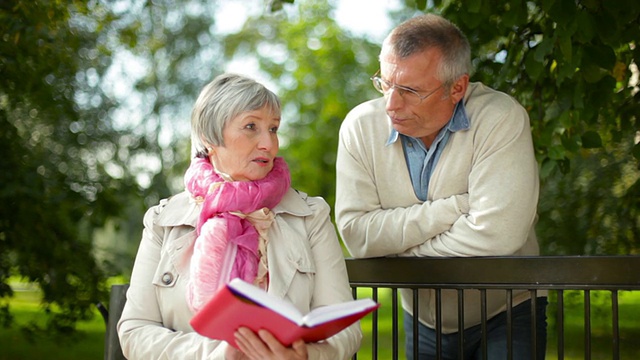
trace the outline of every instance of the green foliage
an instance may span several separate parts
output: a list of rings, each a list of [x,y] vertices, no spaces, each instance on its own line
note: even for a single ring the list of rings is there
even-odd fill
[[[89,317],[95,303],[106,298],[104,276],[129,272],[140,236],[144,208],[171,194],[172,177],[185,171],[189,150],[184,138],[167,136],[174,133],[188,134],[189,122],[185,112],[201,87],[211,77],[212,61],[202,61],[203,55],[193,49],[210,40],[209,28],[211,23],[206,1],[191,3],[189,9],[178,9],[159,1],[147,4],[55,1],[36,2],[15,0],[1,3],[0,8],[0,148],[3,155],[0,159],[0,199],[4,205],[0,208],[0,298],[12,296],[12,289],[6,280],[14,275],[38,284],[42,291],[43,307],[50,316],[47,327],[62,333],[73,333],[75,321]],[[119,248],[108,244],[95,245],[96,231],[108,225],[114,230],[112,237],[119,240]],[[2,323],[10,324],[11,314],[3,303]],[[127,74],[114,82],[113,73]]]
[[[96,300],[104,296],[102,273],[91,255],[91,230],[108,214],[119,207],[102,170],[78,159],[91,157],[84,148],[109,140],[97,121],[85,127],[85,131],[74,131],[81,119],[74,97],[77,73],[82,67],[83,59],[76,56],[76,50],[92,41],[91,34],[80,34],[68,26],[69,14],[87,12],[82,1],[69,3],[56,1],[39,4],[23,1],[4,2],[0,9],[0,31],[3,35],[0,45],[0,147],[3,155],[0,159],[0,200],[3,205],[0,209],[0,299],[13,294],[7,279],[13,274],[19,274],[28,280],[39,284],[42,290],[45,309],[50,312],[48,327],[61,331],[68,331],[77,319],[87,319]],[[104,193],[108,196],[98,198],[97,193]]]
[[[406,0],[406,8],[393,15],[398,22],[414,14],[411,10],[438,13],[456,23],[469,38],[475,70],[472,79],[509,93],[520,101],[530,113],[533,138],[542,181],[540,209],[540,236],[544,253],[576,254],[637,253],[639,246],[640,208],[637,201],[640,184],[640,147],[637,136],[640,109],[637,61],[639,52],[637,41],[640,37],[640,4],[632,1],[615,2],[596,0],[574,2],[554,0],[529,1],[457,0],[431,2]],[[376,95],[369,95],[370,84],[357,81],[365,77],[356,64],[355,73],[335,72],[340,65],[329,63],[311,73],[265,69],[277,78],[292,76],[300,83],[317,73],[327,77],[339,77],[342,83],[363,86],[360,90],[342,94],[341,100],[354,93],[361,102]],[[321,138],[316,140],[315,136],[287,148],[288,157],[321,158],[317,150],[329,143],[328,151],[334,151],[333,143]],[[281,41],[286,41],[290,58],[309,51],[293,32]],[[327,58],[332,62],[345,61],[342,46],[334,43],[329,51],[335,53],[335,59]],[[326,95],[313,105],[321,109],[334,100]],[[295,2],[300,12],[312,2],[299,0]],[[303,178],[295,183],[331,178],[332,176]],[[312,108],[300,108],[298,117],[304,118],[307,111],[315,114]],[[375,69],[376,64],[362,63],[359,68]],[[318,193],[332,200],[333,192]],[[325,171],[324,164],[312,162],[314,166]],[[304,15],[305,21],[312,22],[312,13]],[[309,150],[298,153],[292,147]],[[306,37],[306,33],[300,31],[298,37]],[[323,187],[315,187],[315,191],[324,191]]]
[[[593,153],[589,151],[582,151],[582,156],[576,159],[575,163],[581,164],[579,170],[574,170],[563,176],[552,176],[542,183],[545,191],[540,201],[538,235],[542,245],[543,252],[550,255],[639,254],[640,220],[638,213],[640,206],[640,175],[634,163],[629,161],[629,146],[618,145],[612,150],[601,153]]]
[[[544,252],[552,254],[584,254],[637,253],[639,245],[640,208],[637,201],[640,182],[639,161],[632,155],[637,145],[638,117],[640,106],[638,94],[637,41],[640,35],[640,4],[629,1],[612,2],[595,0],[575,2],[551,1],[476,1],[477,7],[470,8],[455,0],[441,10],[442,14],[459,25],[471,40],[477,71],[473,78],[513,95],[529,110],[537,157],[541,167],[542,187],[539,230]]]
[[[634,97],[638,84],[630,84],[637,37],[640,6],[633,2],[610,2],[593,0],[574,3],[565,1],[476,1],[477,7],[470,8],[458,2],[452,2],[441,10],[442,14],[459,25],[471,40],[477,71],[474,78],[512,94],[524,104],[530,113],[538,160],[543,166],[543,179],[557,169],[566,174],[570,169],[571,160],[581,148],[603,148],[603,143],[621,143],[632,144],[637,127],[638,101]]]
[[[281,12],[264,14],[257,18],[248,19],[240,32],[228,35],[223,43],[228,56],[251,54],[259,59],[260,67],[282,87],[277,91],[284,105],[283,117],[284,123],[281,132],[283,146],[281,152],[288,162],[291,170],[293,186],[314,196],[322,196],[333,205],[335,194],[335,162],[339,127],[346,113],[360,102],[377,95],[369,79],[377,67],[378,45],[359,39],[350,38],[329,15],[333,9],[327,4],[311,2],[296,2],[298,7],[294,13]]]

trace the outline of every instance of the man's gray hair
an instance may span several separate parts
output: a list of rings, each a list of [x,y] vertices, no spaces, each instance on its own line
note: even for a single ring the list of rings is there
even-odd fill
[[[227,73],[218,76],[203,88],[194,105],[191,117],[191,130],[192,156],[205,156],[208,152],[205,144],[216,146],[224,146],[223,129],[230,120],[245,112],[261,109],[266,106],[278,114],[281,112],[281,105],[278,96],[261,84],[250,78],[240,75]]]
[[[441,81],[449,86],[453,84],[460,76],[471,73],[470,46],[467,38],[458,27],[449,21],[437,15],[431,14],[424,14],[407,20],[396,27],[385,40],[385,45],[391,49],[392,53],[401,58],[405,58],[431,48],[438,48],[443,55],[436,75]]]

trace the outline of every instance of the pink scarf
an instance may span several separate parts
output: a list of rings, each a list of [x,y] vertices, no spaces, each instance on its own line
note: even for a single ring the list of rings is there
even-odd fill
[[[266,281],[266,234],[274,216],[270,209],[277,205],[290,187],[290,175],[286,162],[280,157],[274,159],[274,167],[265,178],[255,181],[227,181],[217,173],[208,158],[194,158],[185,175],[186,190],[198,201],[202,201],[203,205],[196,227],[197,236],[191,261],[190,278],[187,287],[187,301],[192,311],[197,312],[210,298],[220,286],[237,277],[251,283],[257,282],[263,285]]]

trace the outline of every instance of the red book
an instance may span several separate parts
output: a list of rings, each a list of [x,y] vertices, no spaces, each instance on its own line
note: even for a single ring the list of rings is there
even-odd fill
[[[283,345],[288,346],[298,339],[302,339],[306,342],[315,342],[326,339],[342,330],[378,308],[379,304],[368,298],[355,300],[316,308],[306,315],[300,313],[294,305],[285,300],[277,298],[263,290],[239,279],[234,279],[225,286],[221,287],[208,303],[191,319],[190,323],[194,330],[200,334],[216,340],[223,340],[237,348],[233,334],[239,327],[244,326],[256,332],[261,328],[270,331]]]

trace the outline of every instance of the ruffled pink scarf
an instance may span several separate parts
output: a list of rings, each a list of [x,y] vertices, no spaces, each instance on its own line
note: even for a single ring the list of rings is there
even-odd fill
[[[190,278],[187,287],[187,301],[192,311],[197,312],[206,303],[219,287],[236,277],[257,285],[266,286],[266,245],[266,234],[274,216],[270,209],[277,205],[290,187],[290,174],[286,162],[281,158],[275,158],[273,168],[265,178],[255,181],[229,181],[216,172],[208,158],[194,158],[185,175],[186,190],[198,201],[203,203],[196,229],[197,236],[191,261]]]

